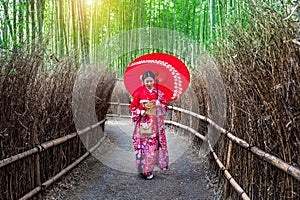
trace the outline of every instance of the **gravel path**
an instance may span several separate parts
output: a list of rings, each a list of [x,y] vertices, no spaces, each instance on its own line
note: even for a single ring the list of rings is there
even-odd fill
[[[98,150],[59,182],[52,187],[43,195],[43,199],[90,200],[99,199],[103,200],[112,199],[128,200],[135,199],[160,199],[167,200],[175,199],[179,200],[183,199],[188,200],[209,200],[220,199],[215,195],[216,181],[210,181],[208,174],[208,161],[204,158],[200,158],[195,150],[190,147],[188,142],[177,135],[172,130],[168,130],[168,147],[170,155],[170,167],[168,171],[154,171],[154,180],[146,180],[140,177],[134,170],[134,154],[131,146],[132,144],[130,138],[132,128],[132,124],[124,123],[112,121],[106,124],[106,131],[107,138]]]

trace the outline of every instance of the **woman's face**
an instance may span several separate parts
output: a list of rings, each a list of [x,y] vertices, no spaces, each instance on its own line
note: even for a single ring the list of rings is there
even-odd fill
[[[153,88],[154,80],[152,77],[148,77],[144,79],[144,83],[145,85],[148,89],[152,89]]]

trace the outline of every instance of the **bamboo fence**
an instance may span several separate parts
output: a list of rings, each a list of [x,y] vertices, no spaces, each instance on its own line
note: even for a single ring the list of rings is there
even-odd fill
[[[76,132],[47,142],[41,144],[29,150],[2,160],[0,162],[0,168],[27,157],[30,156],[40,153],[46,150],[61,144],[72,139],[73,138],[78,137],[89,132],[90,131],[104,123],[107,119],[104,119],[92,125]],[[74,162],[64,169],[51,178],[35,188],[26,194],[22,197],[19,199],[25,200],[30,198],[42,191],[44,190],[76,166],[87,157],[101,144],[102,140],[101,139],[98,143],[87,152],[79,158]],[[41,174],[40,170],[39,172],[38,170],[37,174]]]
[[[209,123],[212,126],[221,132],[221,133],[226,135],[229,139],[237,144],[242,147],[250,151],[257,156],[261,158],[265,161],[276,167],[289,174],[298,180],[300,180],[300,169],[292,165],[285,162],[279,158],[268,153],[262,150],[258,147],[250,145],[249,143],[235,136],[234,135],[218,125],[213,121],[206,117],[190,111],[185,110],[181,108],[170,106],[169,105],[169,109],[171,109],[186,113],[191,115],[199,119]]]

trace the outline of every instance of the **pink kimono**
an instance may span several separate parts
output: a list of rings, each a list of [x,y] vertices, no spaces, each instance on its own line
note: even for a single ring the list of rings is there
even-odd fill
[[[164,125],[164,119],[166,112],[167,108],[167,104],[163,93],[158,90],[158,99],[157,96],[157,92],[156,88],[153,88],[152,91],[148,90],[145,85],[134,93],[133,97],[133,101],[131,102],[130,109],[132,113],[132,120],[135,122],[134,125],[135,126],[132,139],[136,156],[136,165],[138,172],[146,174],[153,171],[155,164],[162,170],[166,170],[168,167],[168,155],[167,144]],[[161,102],[162,107],[156,110],[160,110],[157,115],[150,115],[142,116],[141,114],[142,110],[145,110],[143,103],[145,100],[154,101],[157,99]],[[152,126],[152,134],[146,137],[142,135],[140,131],[140,127],[141,123],[150,123]],[[159,136],[159,140],[157,137],[157,131]]]

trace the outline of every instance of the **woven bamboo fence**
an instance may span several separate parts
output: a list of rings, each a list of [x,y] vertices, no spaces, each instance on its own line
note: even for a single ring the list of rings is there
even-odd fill
[[[98,127],[106,121],[104,120],[103,120],[82,130],[62,137],[43,143],[39,145],[32,149],[28,150],[24,152],[10,157],[2,160],[0,162],[0,168],[4,167],[5,166],[10,165],[15,162],[21,162],[21,160],[26,158],[27,157],[38,157],[42,155],[40,154],[48,149],[56,147],[71,140],[80,136],[86,133],[89,137],[88,133],[92,130]],[[60,178],[68,172],[75,167],[82,161],[101,144],[101,139],[96,145],[87,152],[83,154],[83,155],[68,166],[62,170],[54,176],[46,181],[42,183],[40,179],[39,181],[41,184],[36,187],[19,199],[23,200],[32,198],[35,195],[42,191],[43,191]],[[40,159],[37,159],[35,163],[36,164],[35,175],[40,178],[43,173],[41,172],[40,163]]]

